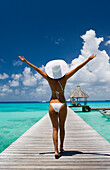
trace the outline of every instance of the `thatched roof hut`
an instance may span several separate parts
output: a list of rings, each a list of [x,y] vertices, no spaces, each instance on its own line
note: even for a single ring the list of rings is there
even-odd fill
[[[80,98],[85,98],[85,105],[87,101],[87,98],[90,97],[86,94],[88,93],[86,93],[82,90],[80,86],[77,86],[75,90],[73,91],[69,97],[73,103],[75,97],[76,99],[77,97],[77,102],[79,98],[80,101]]]
[[[89,96],[82,90],[80,86],[77,86],[75,90],[73,91],[69,97],[69,98],[73,98],[71,97],[76,98],[88,98]]]

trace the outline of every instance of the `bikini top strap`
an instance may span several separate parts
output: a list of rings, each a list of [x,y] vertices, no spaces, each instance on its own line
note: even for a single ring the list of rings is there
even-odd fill
[[[58,79],[58,82],[63,92],[63,87]]]

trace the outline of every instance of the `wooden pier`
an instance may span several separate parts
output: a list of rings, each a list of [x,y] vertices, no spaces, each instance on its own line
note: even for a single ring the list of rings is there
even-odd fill
[[[82,107],[82,111],[85,112],[87,112],[93,110],[110,110],[110,108],[89,108],[91,107],[87,105],[83,105],[77,106],[69,105],[67,106],[71,108],[72,107]]]
[[[66,134],[65,143],[64,145],[65,151],[61,156],[59,159],[55,159],[54,156],[54,151],[52,137],[52,131],[50,119],[48,114],[42,118],[39,122],[34,125],[26,132],[6,149],[0,154],[0,170],[30,170],[37,169],[39,170],[44,169],[51,170],[55,169],[61,170],[59,169],[70,170],[74,169],[77,170],[105,170],[109,170],[110,168],[110,143],[107,141],[101,136],[93,129],[83,120],[75,113],[69,108],[68,109],[68,114],[66,122]]]
[[[68,105],[68,107],[72,108],[70,107],[82,107],[82,111],[84,112],[88,112],[92,110],[91,109],[89,105],[81,105],[77,106],[76,104],[76,106],[72,105]]]
[[[91,110],[110,110],[110,108],[91,108]]]

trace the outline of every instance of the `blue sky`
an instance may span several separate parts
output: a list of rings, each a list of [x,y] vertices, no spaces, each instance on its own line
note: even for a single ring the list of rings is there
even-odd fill
[[[23,84],[24,79],[23,74],[24,69],[28,67],[25,63],[21,63],[18,58],[18,55],[25,56],[27,60],[39,67],[45,66],[47,62],[53,59],[64,59],[70,65],[74,59],[79,57],[81,53],[81,49],[83,48],[83,41],[81,37],[83,35],[90,30],[94,30],[96,34],[96,37],[103,37],[103,41],[100,43],[99,50],[105,50],[109,57],[110,51],[110,42],[109,44],[110,34],[109,10],[110,4],[109,0],[101,1],[103,0],[94,0],[90,1],[86,0],[25,0],[1,0],[0,3],[0,91],[0,101],[16,101],[21,100],[21,93],[22,95],[22,100],[29,100],[27,93],[29,91],[34,94],[34,89],[41,86],[43,80],[37,77],[35,84],[31,86],[30,84],[26,85],[26,83]],[[29,72],[30,76],[32,76],[36,74],[34,70],[31,69]],[[50,98],[42,95],[39,99],[42,100],[47,100]],[[19,80],[19,84],[13,85],[11,84],[13,80]],[[82,86],[84,89],[91,93],[87,88],[87,84],[86,86]],[[31,96],[30,100],[36,100],[38,99]],[[91,98],[95,99],[97,97],[91,94]],[[96,99],[102,99],[103,96],[100,96]],[[109,98],[109,96],[105,96],[105,100]],[[74,90],[74,88],[76,84],[72,86]],[[110,82],[105,82],[108,83],[108,87]],[[71,92],[69,90],[68,94]]]

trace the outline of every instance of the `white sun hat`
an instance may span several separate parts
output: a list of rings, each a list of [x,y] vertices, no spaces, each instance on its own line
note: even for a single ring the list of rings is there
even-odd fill
[[[58,79],[62,77],[66,74],[68,70],[68,66],[66,62],[63,60],[54,60],[50,61],[46,64],[45,69],[46,72],[49,77],[53,79]]]

